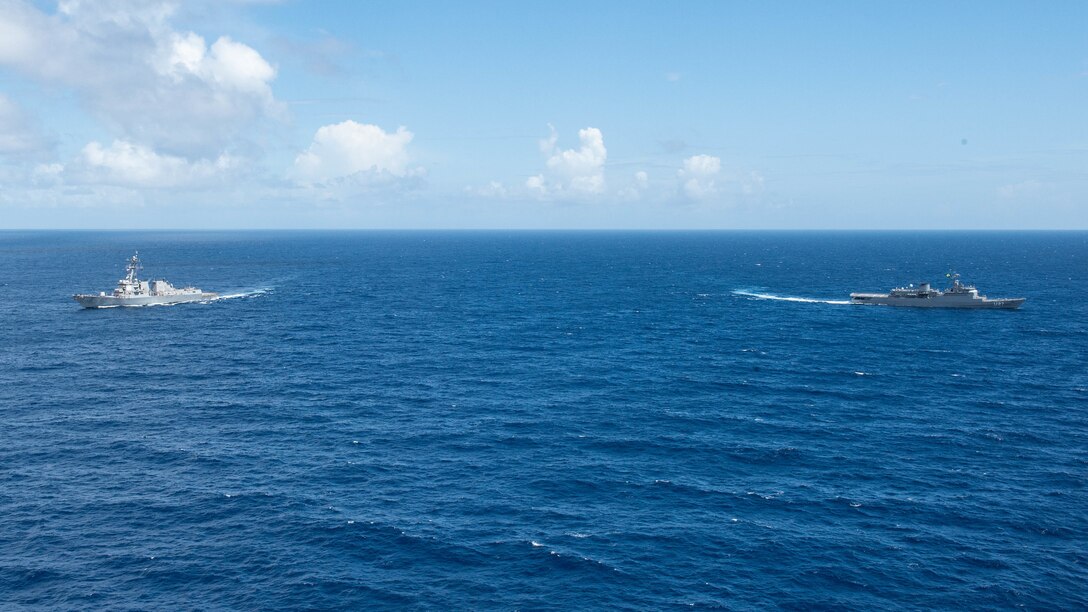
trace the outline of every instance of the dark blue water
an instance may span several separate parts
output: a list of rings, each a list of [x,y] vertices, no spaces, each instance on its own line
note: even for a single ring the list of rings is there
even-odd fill
[[[1084,608],[1088,593],[1088,233],[42,233],[0,232],[0,602],[19,607],[86,609],[575,608]],[[821,303],[918,280],[938,280],[953,266],[990,295],[1028,298],[1016,312],[917,310]],[[137,247],[150,275],[239,296],[213,303],[84,311],[68,297],[78,291],[110,289]],[[814,298],[787,302],[753,295]]]

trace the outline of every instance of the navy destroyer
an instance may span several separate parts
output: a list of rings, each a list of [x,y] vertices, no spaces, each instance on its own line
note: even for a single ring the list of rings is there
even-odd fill
[[[933,289],[929,283],[922,283],[917,287],[913,286],[893,288],[889,293],[850,293],[852,304],[869,304],[910,307],[985,309],[1016,309],[1024,302],[1026,298],[1001,298],[991,299],[979,294],[977,287],[960,283],[960,274],[950,273],[946,275],[951,280],[951,286],[944,291]]]
[[[72,297],[85,308],[105,308],[121,306],[136,306],[161,305],[210,300],[218,297],[217,293],[205,292],[198,288],[192,287],[175,288],[165,280],[142,281],[137,278],[137,272],[141,269],[137,252],[128,262],[126,269],[126,276],[118,281],[117,287],[109,294],[103,291],[96,294],[77,294]]]

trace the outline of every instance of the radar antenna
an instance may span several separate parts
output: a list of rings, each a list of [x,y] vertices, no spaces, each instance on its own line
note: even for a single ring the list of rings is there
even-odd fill
[[[138,252],[137,250],[129,261],[126,267],[126,280],[130,283],[137,283],[137,271],[141,269],[138,257]]]

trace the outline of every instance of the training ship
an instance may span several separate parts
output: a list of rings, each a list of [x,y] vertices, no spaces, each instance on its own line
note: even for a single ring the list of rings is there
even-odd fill
[[[960,274],[950,273],[946,275],[951,280],[951,286],[943,291],[932,289],[930,283],[921,283],[917,288],[913,285],[896,288],[885,294],[869,293],[850,293],[852,304],[869,304],[910,307],[988,309],[1016,309],[1024,302],[1026,298],[1001,298],[991,299],[979,294],[978,289],[973,286],[960,283]]]
[[[128,262],[126,269],[126,277],[119,280],[117,286],[112,293],[100,292],[96,294],[77,294],[72,297],[84,308],[105,308],[121,306],[136,306],[161,305],[210,300],[218,297],[217,293],[205,292],[198,288],[192,287],[176,288],[164,280],[142,281],[137,278],[137,273],[140,268],[137,251]]]

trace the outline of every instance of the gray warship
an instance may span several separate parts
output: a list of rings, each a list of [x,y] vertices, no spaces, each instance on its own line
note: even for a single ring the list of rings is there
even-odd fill
[[[917,288],[913,285],[893,289],[888,293],[850,293],[852,304],[868,304],[910,307],[981,309],[1017,309],[1027,298],[1001,298],[991,299],[979,294],[977,287],[960,283],[960,274],[950,273],[946,275],[951,282],[950,287],[944,291],[933,289],[929,283],[921,283]]]
[[[218,297],[217,293],[205,292],[198,288],[192,287],[175,288],[165,280],[142,281],[137,278],[137,272],[141,269],[137,251],[128,262],[126,269],[126,276],[118,281],[117,287],[109,294],[103,291],[96,294],[79,294],[72,296],[83,308],[105,308],[123,306],[137,306],[160,305],[210,300]]]

